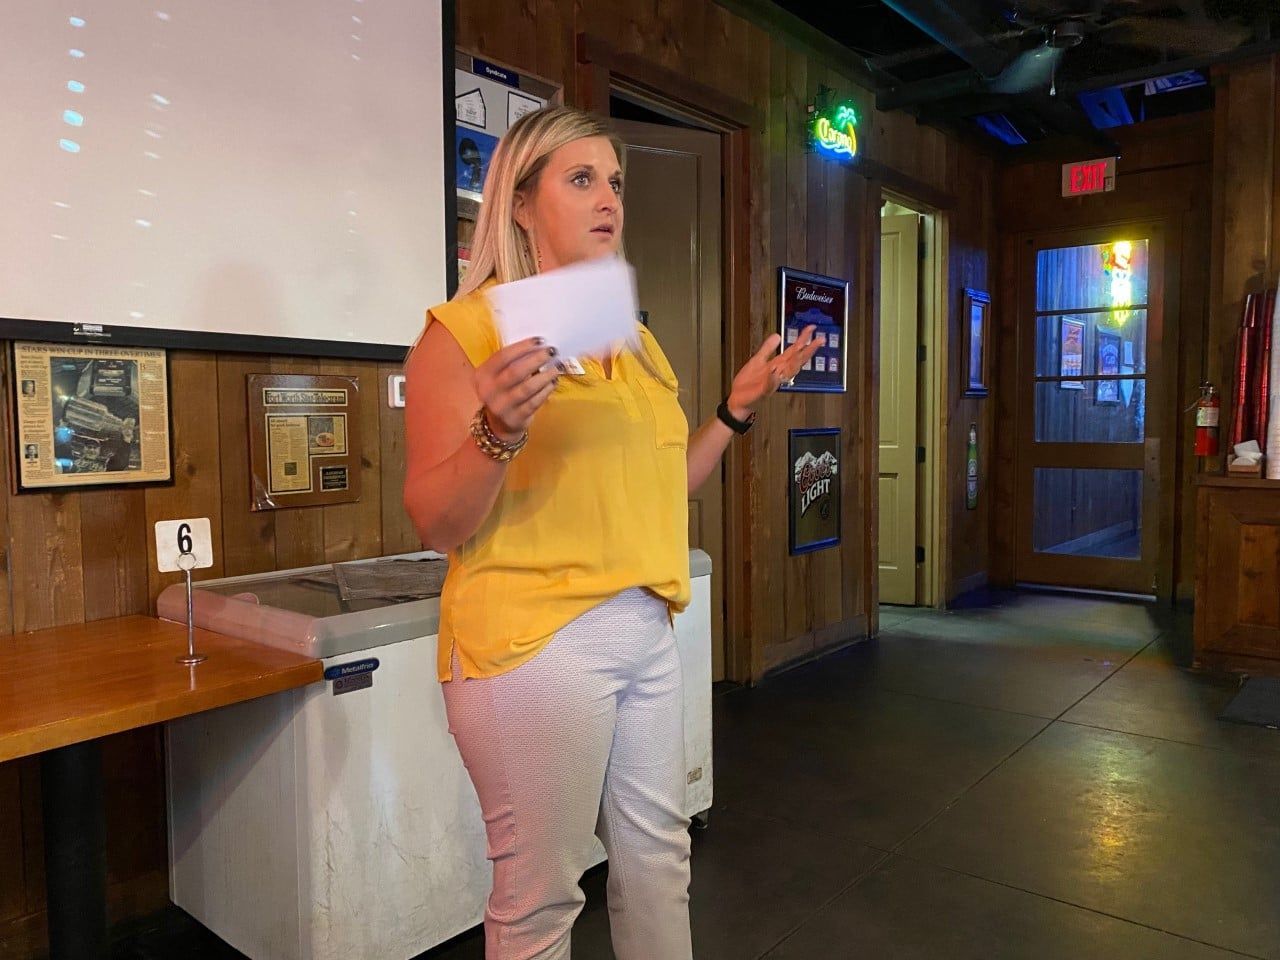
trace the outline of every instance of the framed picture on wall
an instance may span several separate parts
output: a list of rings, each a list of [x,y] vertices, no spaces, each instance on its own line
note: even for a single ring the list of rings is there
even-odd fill
[[[16,397],[14,401],[15,481],[18,490],[57,489],[124,484],[155,484],[172,482],[168,363],[164,349],[16,342],[11,347]]]
[[[789,432],[789,534],[790,554],[797,555],[836,546],[840,543],[841,499],[840,475],[841,433],[840,428],[795,429]]]
[[[796,376],[793,384],[781,389],[802,392],[845,392],[847,379],[847,350],[850,283],[845,280],[808,273],[782,266],[779,270],[779,327],[784,349],[794,344],[804,329],[812,325],[825,340],[824,345]]]
[[[990,306],[990,295],[983,291],[965,288],[962,295],[962,315],[965,324],[966,344],[966,363],[968,384],[964,394],[968,397],[987,397],[989,393],[988,359],[985,347],[988,337]]]
[[[1120,359],[1122,338],[1115,333],[1099,330],[1097,334],[1097,376],[1117,376],[1121,371]],[[1095,402],[1101,404],[1116,404],[1120,402],[1120,385],[1118,380],[1098,380],[1095,386]]]
[[[1060,371],[1059,376],[1066,378],[1084,376],[1084,344],[1086,325],[1083,321],[1065,316],[1061,321],[1059,344]],[[1060,389],[1084,390],[1083,381],[1065,380],[1059,382]]]

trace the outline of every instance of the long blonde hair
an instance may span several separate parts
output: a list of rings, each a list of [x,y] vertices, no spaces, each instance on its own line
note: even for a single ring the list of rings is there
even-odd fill
[[[552,106],[525,115],[512,125],[499,142],[488,169],[466,277],[459,285],[454,300],[469,295],[491,278],[502,284],[537,274],[537,259],[528,235],[514,217],[516,194],[534,191],[551,154],[565,144],[588,137],[603,136],[609,139],[622,166],[625,160],[625,146],[601,118],[573,108]]]

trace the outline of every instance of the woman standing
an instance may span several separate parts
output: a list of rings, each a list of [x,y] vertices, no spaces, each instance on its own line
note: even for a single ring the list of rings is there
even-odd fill
[[[601,358],[565,358],[537,338],[502,346],[484,295],[486,287],[620,251],[623,225],[622,147],[598,118],[557,106],[521,117],[501,141],[491,161],[467,278],[453,300],[428,311],[426,329],[406,362],[408,463],[404,503],[425,546],[451,554],[441,605],[439,668],[450,725],[483,809],[495,881],[485,912],[486,956],[491,960],[568,959],[570,931],[585,898],[579,886],[597,834],[608,852],[611,933],[617,960],[689,960],[689,839],[685,815],[681,675],[671,618],[689,602],[687,496],[713,472],[732,437],[748,427],[756,406],[802,367],[820,345],[810,330],[781,356],[774,335],[736,377],[718,415],[690,436],[671,367],[648,330],[638,328],[639,346]]]

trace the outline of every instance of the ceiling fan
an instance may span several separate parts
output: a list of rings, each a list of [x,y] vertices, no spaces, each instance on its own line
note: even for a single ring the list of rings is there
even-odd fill
[[[1007,28],[979,36],[978,41],[989,50],[1006,51],[1004,66],[998,73],[936,87],[937,93],[976,92],[1013,95],[1055,93],[1058,70],[1070,51],[1083,46],[1126,47],[1155,52],[1165,61],[1189,55],[1218,55],[1231,51],[1251,38],[1252,29],[1235,20],[1210,17],[1199,0],[1027,0],[1020,0],[1002,13]],[[892,77],[894,68],[938,55],[934,46],[867,60],[870,68],[881,75]],[[971,52],[963,44],[952,46],[952,52],[971,62]],[[1219,8],[1240,0],[1217,0]]]
[[[1209,18],[1199,0],[1185,0],[1175,5],[1128,0],[1084,4],[1065,4],[1031,0],[1015,7],[1006,15],[1016,29],[1005,35],[1014,40],[1037,35],[1041,42],[1019,53],[989,85],[990,92],[1016,94],[1046,90],[1054,96],[1058,69],[1069,51],[1088,43],[1153,51],[1166,61],[1190,55],[1220,55],[1236,48],[1251,38],[1252,30],[1239,22]]]

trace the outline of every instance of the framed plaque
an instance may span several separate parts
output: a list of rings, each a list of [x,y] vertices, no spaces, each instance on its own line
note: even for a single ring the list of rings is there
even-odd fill
[[[780,389],[805,392],[844,392],[846,388],[849,293],[851,284],[847,281],[782,267],[779,271],[779,323],[784,349],[795,343],[804,329],[813,324],[825,339],[825,344],[796,376],[793,385],[785,385]]]
[[[172,473],[167,355],[163,349],[15,342],[12,347],[15,486],[19,492],[25,490],[171,482]]]
[[[840,469],[841,435],[840,428],[795,429],[789,432],[790,508],[789,536],[790,554],[797,555],[834,546],[840,544],[841,503]]]
[[[246,378],[250,437],[251,503],[254,511],[359,501],[360,495],[359,379],[353,376],[251,374]]]

